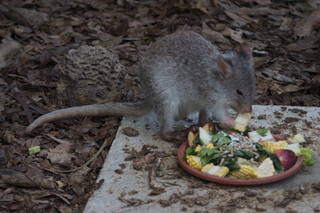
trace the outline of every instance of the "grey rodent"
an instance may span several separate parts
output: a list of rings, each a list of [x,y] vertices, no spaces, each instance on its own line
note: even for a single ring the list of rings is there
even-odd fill
[[[240,44],[235,50],[221,52],[212,44],[200,35],[194,32],[182,31],[164,37],[151,45],[140,62],[140,78],[143,90],[145,94],[145,101],[137,103],[112,103],[91,105],[75,107],[54,111],[40,117],[27,127],[26,132],[31,132],[34,128],[47,122],[64,119],[83,116],[134,116],[139,117],[152,112],[156,114],[161,126],[161,130],[160,135],[162,139],[169,141],[177,140],[183,142],[186,138],[186,134],[178,134],[172,130],[174,121],[181,119],[193,112],[199,111],[199,125],[206,124],[209,114],[219,121],[229,126],[234,125],[234,121],[230,116],[227,109],[231,108],[238,112],[251,112],[253,100],[255,93],[255,79],[254,75],[252,53],[248,45],[245,43]]]

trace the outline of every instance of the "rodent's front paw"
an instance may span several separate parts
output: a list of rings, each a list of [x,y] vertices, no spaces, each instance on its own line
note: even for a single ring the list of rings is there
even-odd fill
[[[235,120],[230,118],[226,118],[219,126],[226,129],[231,128],[235,126]]]
[[[233,127],[235,124],[235,120],[234,120],[230,118],[229,118],[225,120],[225,123],[229,126]]]

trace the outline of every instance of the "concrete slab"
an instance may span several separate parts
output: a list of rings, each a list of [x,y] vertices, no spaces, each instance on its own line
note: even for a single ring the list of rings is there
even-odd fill
[[[286,179],[273,183],[255,187],[238,187],[222,186],[218,184],[206,182],[185,173],[185,178],[181,178],[177,180],[170,180],[173,184],[165,188],[165,192],[156,196],[148,196],[151,191],[149,184],[149,171],[137,171],[132,168],[131,162],[123,161],[128,155],[123,151],[127,143],[129,149],[141,150],[142,146],[146,144],[158,146],[158,150],[163,150],[176,149],[176,145],[160,140],[157,136],[159,126],[155,119],[155,115],[149,115],[138,119],[128,118],[124,118],[97,181],[104,179],[103,185],[97,190],[94,193],[89,200],[84,211],[85,213],[106,212],[137,212],[141,213],[154,212],[160,213],[165,212],[220,212],[228,210],[228,208],[236,208],[238,212],[255,212],[259,211],[270,212],[288,212],[288,209],[293,209],[300,213],[308,212],[313,212],[320,208],[320,189],[304,192],[312,183],[319,183],[320,171],[320,163],[310,167],[304,167],[294,175]],[[310,143],[309,147],[316,151],[316,160],[320,162],[318,155],[320,139],[320,108],[315,108],[280,106],[254,106],[254,116],[250,123],[256,126],[262,126],[270,128],[274,131],[278,131],[282,135],[293,135],[295,131],[303,133],[308,139]],[[192,204],[180,199],[165,208],[159,204],[159,200],[167,200],[172,196],[178,194],[185,199],[194,200],[201,196],[205,198],[214,197],[207,205],[202,205],[196,202]],[[137,137],[129,137],[123,134],[122,127],[132,127],[139,131],[140,135]],[[126,204],[118,199],[121,197],[132,201],[140,199],[144,203],[135,207]],[[288,204],[275,204],[280,200],[284,200],[290,193],[294,194]],[[120,164],[126,164],[123,174],[119,174],[114,171],[120,168]],[[189,117],[196,123],[197,121],[195,114]],[[182,121],[177,124],[190,125],[190,122]],[[237,200],[238,204],[231,205],[233,200]],[[162,178],[156,178],[160,182],[166,182]],[[186,196],[187,190],[194,191]],[[139,192],[137,194],[129,195],[133,191]],[[227,206],[222,204],[226,202],[230,203]],[[248,192],[253,193],[253,196],[249,196]],[[196,188],[197,184],[201,186]]]

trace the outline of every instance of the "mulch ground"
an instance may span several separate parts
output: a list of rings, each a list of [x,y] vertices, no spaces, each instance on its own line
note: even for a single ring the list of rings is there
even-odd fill
[[[88,1],[84,0],[65,1],[61,0],[43,0],[15,1],[3,0],[0,6],[0,36],[2,45],[0,59],[0,178],[0,212],[18,211],[23,212],[81,212],[90,196],[98,186],[95,182],[119,125],[120,118],[83,118],[51,123],[39,127],[31,134],[24,134],[25,128],[36,118],[52,110],[82,104],[83,100],[75,100],[62,104],[57,101],[57,87],[60,75],[59,69],[67,52],[82,45],[101,46],[119,56],[120,63],[126,68],[125,87],[121,92],[121,101],[131,101],[143,98],[140,92],[137,66],[139,59],[150,43],[163,36],[179,30],[192,30],[198,32],[215,44],[222,50],[230,49],[245,41],[250,45],[254,53],[257,84],[257,92],[255,104],[265,105],[320,106],[320,30],[320,12],[319,1],[315,0],[306,1],[292,0],[277,1],[269,0],[244,0],[240,1],[218,0],[129,1],[125,0]],[[28,148],[40,145],[41,152],[29,156]]]

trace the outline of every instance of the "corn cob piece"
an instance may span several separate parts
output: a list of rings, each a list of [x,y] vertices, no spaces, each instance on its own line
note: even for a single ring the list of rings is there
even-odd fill
[[[193,168],[198,169],[196,170],[201,170],[203,166],[202,165],[201,161],[200,160],[201,158],[197,156],[189,155],[187,155],[186,158],[187,163]]]
[[[248,165],[240,165],[240,169],[238,170],[237,170],[230,172],[232,175],[240,179],[250,179],[257,178],[255,171],[255,170],[252,166]]]
[[[259,142],[259,145],[260,143],[263,147],[265,149],[273,153],[274,153],[275,149],[276,150],[284,149],[285,145],[288,145],[287,141],[283,141],[273,142],[270,141],[266,142]]]
[[[220,177],[225,177],[229,172],[229,168],[224,166],[216,166],[211,163],[209,164],[208,164],[201,169],[201,171],[210,175],[212,175]]]
[[[245,131],[250,119],[251,119],[251,113],[239,113],[235,120],[235,126],[233,127],[236,131],[237,130],[244,132]]]
[[[255,173],[257,177],[258,178],[269,177],[274,175],[275,169],[273,163],[273,162],[270,158],[266,158],[258,167],[257,169],[256,167]]]

